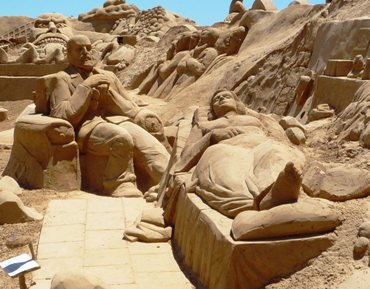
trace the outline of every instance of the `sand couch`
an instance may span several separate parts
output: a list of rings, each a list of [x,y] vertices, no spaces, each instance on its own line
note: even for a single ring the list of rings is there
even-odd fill
[[[173,226],[172,242],[183,261],[184,265],[192,270],[207,289],[244,289],[261,288],[279,278],[290,275],[304,267],[310,259],[316,257],[333,245],[335,238],[333,231],[340,222],[330,203],[325,200],[304,197],[298,202],[294,204],[283,205],[264,211],[247,211],[238,215],[234,220],[225,216],[208,206],[202,199],[189,189],[191,185],[191,173],[178,175],[174,171],[174,166],[180,155],[190,131],[192,120],[185,118],[179,122],[175,144],[168,169],[160,184],[158,204],[163,207],[165,224]],[[194,114],[194,118],[207,117],[207,108],[198,108]]]

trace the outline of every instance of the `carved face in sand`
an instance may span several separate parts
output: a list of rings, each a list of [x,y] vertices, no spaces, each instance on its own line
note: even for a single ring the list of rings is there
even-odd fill
[[[67,53],[70,64],[78,68],[85,70],[90,70],[94,67],[97,62],[96,54],[94,55],[95,50],[92,50],[92,46],[90,40],[86,36],[80,35],[72,37],[69,41],[67,45]]]
[[[221,117],[227,113],[231,111],[237,111],[237,104],[236,100],[231,92],[226,90],[221,90],[223,91],[220,91],[214,95],[211,101],[212,108],[214,112],[217,117]]]
[[[199,43],[198,45],[202,45],[207,44],[207,46],[213,46],[218,38],[218,33],[216,29],[210,28],[205,28],[207,29],[203,29],[201,32]]]
[[[234,92],[226,89],[220,89],[215,92],[210,101],[210,116],[209,114],[210,119],[214,119],[219,118],[225,116],[229,112],[233,111],[238,114],[243,115],[246,113],[246,109],[245,105]]]
[[[45,48],[48,46],[52,46],[56,47],[65,48],[68,41],[73,35],[72,29],[66,17],[60,14],[52,13],[40,15],[35,21],[33,31],[34,41],[33,43],[40,48]]]
[[[228,55],[232,55],[237,53],[246,35],[245,31],[246,32],[244,27],[238,27],[228,31],[219,37],[217,41],[215,46],[216,46],[220,53],[225,53]]]

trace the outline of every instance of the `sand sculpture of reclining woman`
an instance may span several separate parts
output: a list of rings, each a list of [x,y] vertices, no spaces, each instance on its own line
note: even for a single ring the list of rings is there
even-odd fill
[[[201,121],[194,124],[180,160],[176,166],[176,172],[188,172],[195,166],[192,178],[193,189],[208,205],[225,215],[232,218],[236,217],[240,212],[248,210],[268,209],[281,204],[294,202],[297,200],[301,184],[301,172],[305,159],[304,154],[290,143],[286,138],[282,129],[271,117],[246,109],[244,105],[232,91],[220,90],[215,93],[211,99],[210,108],[211,120]]]
[[[182,191],[187,194],[196,193],[207,205],[229,218],[234,219],[231,230],[235,240],[246,240],[264,238],[293,236],[302,234],[323,233],[333,230],[339,223],[338,216],[330,207],[330,203],[325,200],[310,198],[300,193],[302,180],[301,173],[305,160],[304,154],[296,147],[291,144],[277,121],[270,116],[247,109],[233,91],[219,90],[211,97],[208,119],[195,114],[191,131],[179,160],[175,165],[174,176],[167,184],[167,189],[159,195],[158,202],[162,207],[143,211],[141,218],[134,225],[125,231],[125,237],[130,240],[138,240],[148,242],[165,241],[171,238],[171,225],[175,225],[176,215],[182,213],[178,206],[178,196]]]
[[[141,217],[135,225],[124,232],[128,240],[155,241],[165,241],[171,237],[171,225],[175,225],[176,214],[181,212],[177,210],[178,195],[183,188],[187,194],[195,193],[209,206],[224,215],[233,219],[233,236],[238,240],[243,240],[246,226],[250,219],[249,214],[246,218],[243,214],[250,213],[263,214],[256,218],[263,222],[270,219],[266,225],[273,229],[262,230],[265,237],[272,237],[328,231],[332,229],[338,224],[337,217],[323,200],[305,198],[301,202],[297,202],[300,192],[302,180],[301,173],[305,160],[304,154],[289,142],[278,122],[268,115],[258,113],[246,108],[233,92],[226,90],[219,90],[211,97],[209,118],[204,120],[195,115],[193,121],[193,126],[179,160],[176,164],[174,176],[169,182],[166,189],[158,198],[161,208],[144,211]]]

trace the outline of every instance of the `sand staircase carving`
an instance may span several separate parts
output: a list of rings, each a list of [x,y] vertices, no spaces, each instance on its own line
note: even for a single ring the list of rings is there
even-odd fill
[[[0,39],[7,39],[24,37],[28,40],[31,36],[31,28],[33,27],[34,23],[34,21],[32,21],[25,24],[19,26],[8,31],[0,36]]]
[[[370,27],[362,27],[364,28],[360,28],[358,32],[357,42],[353,50],[353,57],[359,54],[363,55],[365,57],[370,57]]]

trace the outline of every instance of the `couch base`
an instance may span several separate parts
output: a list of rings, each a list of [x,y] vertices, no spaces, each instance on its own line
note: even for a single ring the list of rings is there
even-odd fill
[[[204,286],[209,289],[249,289],[260,288],[270,283],[273,279],[289,275],[301,269],[311,259],[317,256],[330,247],[334,241],[334,234],[327,234],[323,235],[274,240],[255,241],[251,242],[243,241],[234,241],[230,235],[231,224],[233,220],[228,218],[209,207],[196,194],[186,194],[185,190],[181,188],[176,209],[174,238],[185,263],[198,277]]]

